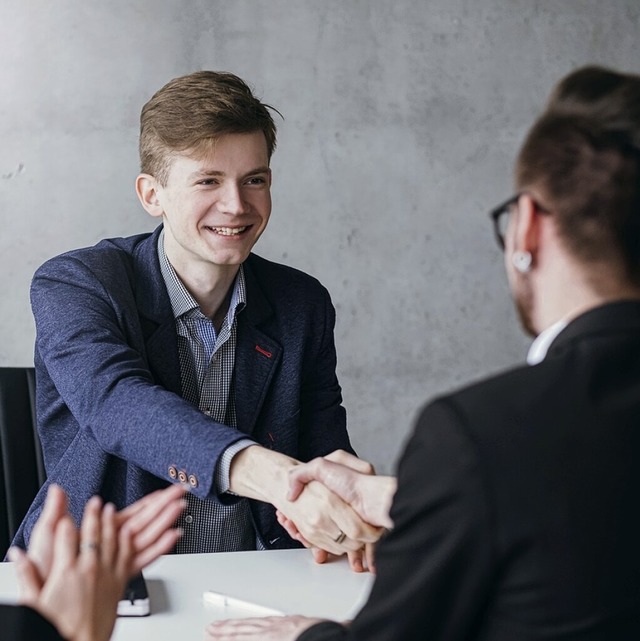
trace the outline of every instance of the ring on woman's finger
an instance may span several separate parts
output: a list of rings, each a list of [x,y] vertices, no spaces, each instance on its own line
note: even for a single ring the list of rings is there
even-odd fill
[[[82,542],[80,545],[80,551],[87,550],[92,550],[98,552],[100,549],[100,545],[96,542],[91,541],[89,542]]]
[[[346,539],[346,534],[341,530],[340,530],[338,535],[334,540],[335,543],[340,544]]]

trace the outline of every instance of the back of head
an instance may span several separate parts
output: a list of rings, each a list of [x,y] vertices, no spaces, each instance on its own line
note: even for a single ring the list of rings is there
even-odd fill
[[[173,79],[153,95],[141,111],[139,148],[141,172],[154,176],[162,184],[166,183],[172,155],[177,153],[196,154],[203,152],[222,135],[263,131],[266,140],[268,154],[270,158],[276,146],[276,128],[268,106],[256,98],[245,82],[233,74],[225,72],[200,71]]]
[[[592,264],[609,267],[630,283],[640,286],[640,76],[620,73],[598,67],[585,67],[568,75],[554,89],[545,110],[532,127],[520,151],[516,166],[516,182],[519,189],[535,192],[544,207],[553,213],[562,242],[574,258],[586,267]]]
[[[547,104],[547,111],[572,115],[583,115],[599,121],[603,125],[612,130],[626,130],[628,134],[634,137],[634,142],[639,145],[640,124],[638,120],[640,113],[640,94],[638,87],[640,76],[623,73],[596,66],[587,66],[574,71],[561,80],[553,90]]]

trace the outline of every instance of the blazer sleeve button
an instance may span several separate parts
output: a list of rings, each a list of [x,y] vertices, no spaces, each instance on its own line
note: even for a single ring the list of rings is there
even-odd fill
[[[181,484],[182,483],[186,483],[187,481],[187,476],[185,472],[181,470],[178,474],[178,478]]]
[[[168,473],[170,478],[175,480],[177,478],[178,474],[177,470],[175,466],[170,466],[168,469]]]
[[[189,483],[192,486],[190,487],[196,488],[198,485],[198,481],[195,475],[191,474],[188,479]]]

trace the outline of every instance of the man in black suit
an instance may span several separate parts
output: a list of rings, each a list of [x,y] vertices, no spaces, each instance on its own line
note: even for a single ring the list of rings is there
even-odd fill
[[[385,502],[393,502],[389,515],[394,526],[377,547],[377,577],[368,601],[350,625],[293,617],[210,624],[208,639],[301,641],[354,640],[610,641],[640,639],[640,322],[640,77],[588,66],[569,75],[556,88],[546,109],[529,133],[518,156],[515,173],[517,194],[491,213],[505,260],[510,288],[523,325],[535,338],[526,365],[434,401],[422,411],[398,467],[397,492],[393,478],[366,477],[322,459],[293,472],[294,490],[311,478],[320,479],[347,498],[360,514],[379,526],[385,523]]]

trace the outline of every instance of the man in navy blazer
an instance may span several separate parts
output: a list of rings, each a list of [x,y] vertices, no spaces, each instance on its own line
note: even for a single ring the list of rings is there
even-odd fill
[[[362,475],[321,459],[292,471],[292,482],[320,479],[352,503],[370,523],[392,527],[376,549],[376,579],[367,603],[349,625],[298,616],[211,623],[206,638],[213,641],[624,641],[640,638],[640,184],[640,76],[587,67],[565,77],[523,144],[516,166],[516,194],[492,212],[497,239],[503,250],[511,291],[525,328],[537,337],[529,350],[528,364],[438,398],[423,409],[399,462],[397,479]]]
[[[141,172],[136,182],[137,195],[147,212],[162,222],[154,233],[109,240],[53,258],[37,270],[30,290],[37,332],[35,353],[37,413],[48,483],[59,483],[69,495],[71,513],[78,521],[87,500],[96,493],[120,508],[169,483],[181,483],[190,490],[188,507],[179,524],[184,531],[177,552],[201,552],[291,547],[297,545],[276,522],[274,506],[301,521],[303,531],[321,549],[336,553],[353,552],[352,561],[359,570],[358,550],[379,533],[363,523],[349,506],[318,483],[298,503],[286,500],[288,471],[299,462],[343,448],[351,451],[336,370],[334,335],[335,314],[328,292],[317,280],[297,270],[262,259],[250,252],[267,225],[270,213],[271,155],[275,147],[275,126],[269,111],[234,74],[202,71],[170,81],[142,109],[140,141]],[[41,509],[47,486],[39,492],[13,543],[25,548]]]

